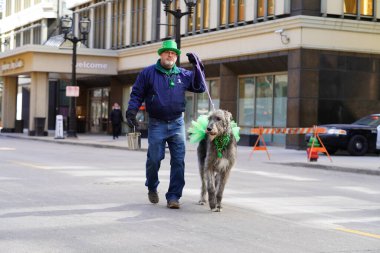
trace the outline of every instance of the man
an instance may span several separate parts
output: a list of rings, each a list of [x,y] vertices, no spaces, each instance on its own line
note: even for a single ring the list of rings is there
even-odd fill
[[[113,139],[118,138],[121,133],[121,125],[123,121],[122,113],[120,109],[120,107],[118,103],[114,103],[112,110],[110,114],[110,120],[112,125]]]
[[[184,176],[185,140],[186,140],[183,113],[185,110],[185,91],[200,93],[205,91],[204,75],[203,70],[204,68],[198,57],[191,53],[187,54],[190,62],[195,66],[193,72],[182,68],[178,68],[175,64],[177,59],[181,53],[175,41],[167,40],[162,43],[162,47],[157,50],[160,57],[156,64],[150,66],[141,71],[136,80],[133,86],[126,116],[128,125],[132,128],[137,125],[136,119],[136,115],[141,104],[145,102],[146,110],[149,114],[148,135],[148,148],[146,166],[146,180],[145,184],[148,189],[148,197],[150,202],[154,204],[159,203],[159,198],[157,188],[159,184],[158,173],[161,162],[164,158],[165,154],[165,146],[167,142],[169,148],[171,159],[170,181],[168,190],[165,196],[167,201],[167,208],[176,209],[180,207],[179,200],[182,195],[182,191],[185,184]]]

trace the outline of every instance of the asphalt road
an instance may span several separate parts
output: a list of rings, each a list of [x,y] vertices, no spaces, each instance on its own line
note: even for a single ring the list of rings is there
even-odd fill
[[[380,191],[379,176],[315,169],[287,164],[279,164],[263,159],[248,159],[249,149],[240,148],[238,161],[226,186],[223,213],[211,213],[207,206],[197,206],[200,185],[195,150],[189,150],[186,159],[186,184],[180,210],[168,210],[164,196],[168,184],[170,155],[163,161],[160,173],[160,203],[156,205],[149,204],[145,185],[145,152],[59,144],[0,137],[0,252],[145,252],[279,252],[283,253],[344,252],[380,252]]]

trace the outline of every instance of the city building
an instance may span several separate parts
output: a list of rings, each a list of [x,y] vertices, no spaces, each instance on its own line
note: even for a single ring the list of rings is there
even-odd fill
[[[181,67],[191,68],[184,53],[193,52],[200,56],[205,66],[207,83],[214,106],[231,111],[241,129],[241,145],[252,145],[255,138],[250,132],[252,127],[311,127],[318,124],[331,123],[348,123],[362,116],[380,111],[380,0],[198,0],[193,15],[181,17]],[[91,29],[88,38],[78,50],[77,77],[80,93],[76,101],[76,109],[78,132],[97,133],[107,133],[109,129],[108,114],[114,102],[118,102],[126,110],[131,89],[135,79],[141,69],[157,61],[157,52],[162,40],[174,38],[174,17],[164,12],[164,6],[161,1],[141,0],[85,0],[63,1],[37,0],[5,0],[1,26],[1,55],[2,99],[1,118],[3,131],[26,129],[31,135],[36,133],[36,119],[44,119],[43,131],[53,130],[55,126],[55,115],[68,116],[69,99],[65,96],[66,86],[70,84],[72,51],[69,43],[63,41],[59,26],[59,18],[66,14],[72,15],[76,26],[82,17],[88,17],[91,21]],[[207,94],[196,95],[188,93],[185,119],[188,124],[199,115],[213,110]],[[305,145],[302,135],[267,135],[264,140],[273,145],[281,145],[290,148],[299,148]],[[184,0],[174,0],[170,9],[188,10]],[[18,118],[17,96],[22,88],[22,114]],[[142,106],[140,116],[142,129],[146,121],[146,115]],[[80,36],[77,27],[73,34]],[[31,19],[28,13],[36,14]]]

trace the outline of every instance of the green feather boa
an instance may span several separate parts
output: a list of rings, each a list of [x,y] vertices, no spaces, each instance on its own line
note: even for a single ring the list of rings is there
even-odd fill
[[[200,115],[196,121],[192,120],[190,128],[189,126],[188,132],[190,137],[189,141],[191,142],[189,143],[198,143],[204,139],[205,139],[206,135],[206,131],[208,123],[208,116],[206,115]],[[239,133],[240,127],[238,127],[236,122],[235,121],[231,121],[231,125],[232,131],[237,143],[240,139],[240,137]]]

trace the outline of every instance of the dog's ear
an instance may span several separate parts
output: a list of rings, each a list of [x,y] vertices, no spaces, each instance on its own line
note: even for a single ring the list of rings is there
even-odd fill
[[[226,111],[224,111],[225,117],[228,121],[232,121],[232,114],[230,112]]]

